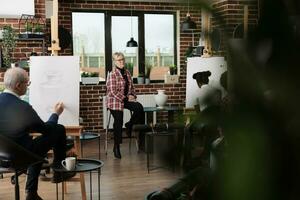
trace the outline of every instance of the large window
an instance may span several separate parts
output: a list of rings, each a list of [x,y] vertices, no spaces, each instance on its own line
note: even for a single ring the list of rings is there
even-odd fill
[[[168,73],[169,67],[176,64],[176,38],[175,13],[157,13],[134,11],[108,11],[104,13],[95,13],[73,12],[72,16],[73,24],[73,47],[74,55],[80,55],[81,59],[81,68],[98,69],[104,74],[101,78],[105,79],[105,71],[110,71],[112,68],[112,54],[117,51],[123,52],[126,58],[126,65],[132,73],[133,77],[137,77],[139,73],[149,75],[150,70],[156,73],[151,73],[151,79],[156,81],[163,80],[164,73]],[[132,36],[138,43],[138,47],[126,47],[127,42]]]
[[[112,44],[112,52],[120,52],[124,53],[126,62],[126,66],[130,71],[133,77],[137,77],[138,75],[138,48],[134,48],[126,47],[127,40],[128,41],[132,36],[137,42],[138,38],[138,17],[134,16],[112,16],[111,38]]]
[[[105,81],[105,40],[104,17],[104,13],[92,13],[76,12],[72,12],[72,18],[73,48],[73,54],[80,56],[80,63],[81,71],[98,73],[101,81]]]
[[[152,72],[156,71],[159,73],[151,73],[151,80],[159,80],[163,79],[163,75],[168,72],[170,66],[174,66],[175,58],[174,31],[174,16],[170,14],[145,14],[145,71],[146,73],[152,70]]]

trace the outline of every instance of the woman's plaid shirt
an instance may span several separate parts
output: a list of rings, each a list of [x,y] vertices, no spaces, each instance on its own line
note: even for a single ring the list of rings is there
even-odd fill
[[[118,110],[123,111],[124,107],[124,100],[125,96],[124,94],[125,84],[125,80],[124,80],[120,71],[116,69],[113,70],[113,71],[108,74],[108,76],[106,84],[107,89],[106,96],[106,107],[112,110]],[[126,96],[130,94],[136,96],[133,84],[130,73],[126,68],[125,72],[128,80],[128,92]]]

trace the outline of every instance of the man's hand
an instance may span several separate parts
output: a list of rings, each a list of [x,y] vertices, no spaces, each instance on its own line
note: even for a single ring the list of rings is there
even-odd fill
[[[128,101],[135,102],[133,101],[137,101],[136,100],[135,96],[131,95],[128,95]]]
[[[64,104],[61,102],[57,102],[59,103],[56,103],[54,107],[54,111],[58,116],[63,112],[64,108]]]

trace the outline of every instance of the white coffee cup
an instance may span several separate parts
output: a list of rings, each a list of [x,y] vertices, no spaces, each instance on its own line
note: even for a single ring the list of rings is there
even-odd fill
[[[74,170],[76,165],[76,157],[68,157],[66,158],[64,159],[66,160],[62,160],[61,163],[64,168],[69,171],[72,170]]]

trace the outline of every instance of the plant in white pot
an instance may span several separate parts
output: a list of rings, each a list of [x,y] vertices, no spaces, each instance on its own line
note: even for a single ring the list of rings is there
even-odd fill
[[[165,79],[165,83],[172,83],[170,84],[178,83],[179,81],[179,76],[177,74],[177,66],[175,65],[170,65],[169,67],[169,71],[170,73],[169,74],[165,74],[164,79]]]
[[[151,66],[147,66],[145,72],[145,84],[150,84],[150,78]]]
[[[176,75],[177,73],[177,66],[175,65],[170,65],[169,67],[170,75]]]
[[[81,80],[82,84],[98,84],[99,82],[99,74],[95,72],[82,72],[81,75]]]
[[[139,73],[139,74],[137,78],[137,83],[140,84],[144,84],[144,73]]]

